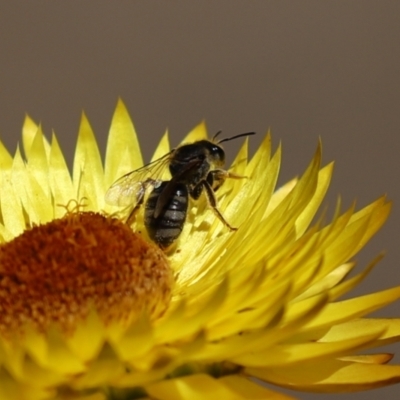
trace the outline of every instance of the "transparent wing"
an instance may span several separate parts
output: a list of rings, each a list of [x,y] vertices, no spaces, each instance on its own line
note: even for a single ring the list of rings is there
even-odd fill
[[[148,185],[144,182],[133,182],[129,184],[125,181],[123,183],[110,187],[106,193],[105,200],[107,204],[121,207],[126,206],[136,206],[140,202],[144,195]]]
[[[135,206],[142,200],[146,190],[149,186],[154,185],[161,180],[163,174],[170,160],[172,151],[158,159],[136,170],[130,172],[117,179],[107,191],[105,195],[105,200],[107,204],[121,207],[126,206]]]

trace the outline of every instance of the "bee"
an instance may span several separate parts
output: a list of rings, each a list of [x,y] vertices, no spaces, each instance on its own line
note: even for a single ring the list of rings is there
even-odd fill
[[[215,193],[222,185],[227,178],[240,179],[244,177],[223,169],[225,162],[225,153],[220,143],[238,138],[255,134],[255,132],[244,133],[217,141],[220,131],[210,140],[205,139],[186,144],[180,145],[160,158],[119,178],[106,192],[105,199],[108,204],[123,207],[130,207],[131,211],[126,221],[130,226],[133,222],[136,214],[143,204],[147,193],[151,189],[145,204],[144,223],[150,239],[163,249],[167,248],[177,240],[184,226],[186,220],[189,198],[197,200],[204,192],[210,207],[220,221],[232,231],[237,229],[229,224],[218,209]],[[163,180],[162,176],[167,166],[171,176],[171,180]]]

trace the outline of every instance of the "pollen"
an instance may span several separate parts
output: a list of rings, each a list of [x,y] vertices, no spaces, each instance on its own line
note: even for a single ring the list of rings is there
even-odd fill
[[[145,311],[154,319],[162,315],[169,303],[174,280],[172,271],[167,259],[161,250],[146,241],[119,220],[91,212],[68,212],[63,218],[54,220],[46,224],[33,227],[14,239],[0,247],[0,333],[6,335],[12,332],[22,332],[25,326],[29,325],[40,331],[46,329],[51,325],[59,325],[64,332],[70,332],[94,309],[105,324],[114,321],[130,320]]]

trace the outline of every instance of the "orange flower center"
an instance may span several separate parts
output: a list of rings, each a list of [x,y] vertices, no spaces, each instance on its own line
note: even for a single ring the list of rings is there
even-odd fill
[[[56,323],[66,332],[73,330],[79,322],[94,308],[105,324],[110,321],[130,319],[145,310],[155,319],[165,311],[170,299],[173,282],[173,273],[164,254],[155,246],[146,242],[129,228],[118,220],[90,212],[68,212],[66,216],[28,230],[12,241],[0,246],[0,334],[21,331],[26,324],[33,325],[36,329],[44,330],[51,324]]]

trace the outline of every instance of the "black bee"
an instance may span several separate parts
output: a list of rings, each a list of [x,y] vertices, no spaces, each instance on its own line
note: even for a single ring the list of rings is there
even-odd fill
[[[223,169],[225,162],[225,153],[220,144],[226,141],[255,134],[255,132],[245,133],[217,141],[218,132],[211,140],[199,140],[193,143],[181,145],[158,159],[119,178],[107,191],[105,197],[107,203],[111,205],[133,207],[127,219],[128,224],[132,223],[136,213],[142,205],[147,191],[152,188],[145,205],[144,222],[150,238],[162,248],[167,248],[178,238],[182,230],[186,219],[189,197],[196,200],[204,191],[209,205],[219,220],[232,230],[236,230],[225,219],[217,207],[215,192],[222,185],[226,178],[232,178],[239,179],[243,177]],[[162,176],[167,165],[171,176],[171,180],[163,180]]]

